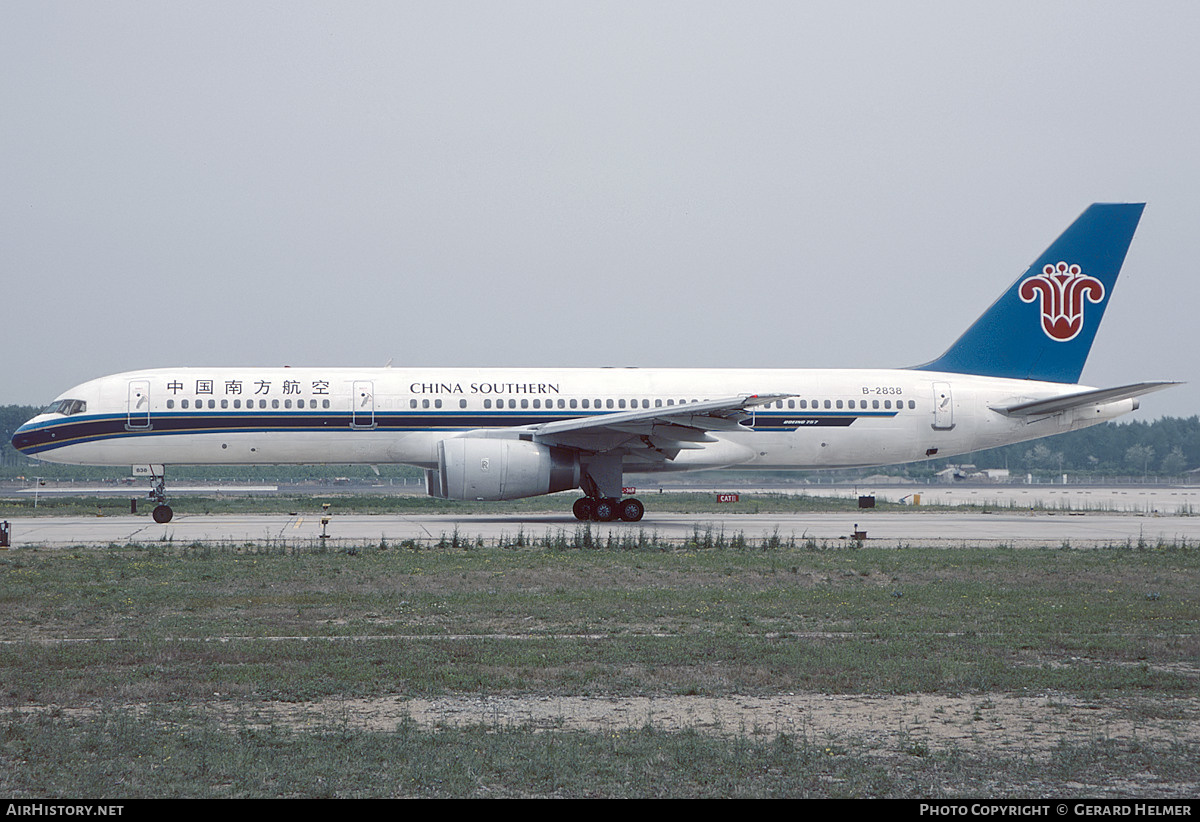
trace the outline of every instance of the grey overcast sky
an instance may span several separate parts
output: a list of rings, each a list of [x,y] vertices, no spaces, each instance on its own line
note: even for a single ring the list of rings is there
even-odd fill
[[[0,375],[0,403],[42,404],[76,383],[108,373],[168,365],[384,365],[887,367],[922,363],[940,354],[1087,205],[1097,200],[1149,203],[1082,380],[1100,387],[1157,378],[1191,383],[1144,399],[1139,419],[1200,413],[1196,360],[1198,171],[1200,167],[1200,3],[1190,2],[498,2],[71,2],[7,0],[0,7],[0,257],[5,345]]]

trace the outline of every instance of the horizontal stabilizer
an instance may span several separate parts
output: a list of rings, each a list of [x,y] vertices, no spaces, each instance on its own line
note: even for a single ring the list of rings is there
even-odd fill
[[[1069,409],[1118,401],[1165,389],[1181,383],[1166,381],[1147,382],[1105,389],[1096,389],[1045,399],[1022,402],[1006,406],[991,406],[993,410],[1009,416],[1023,417],[1057,413]]]

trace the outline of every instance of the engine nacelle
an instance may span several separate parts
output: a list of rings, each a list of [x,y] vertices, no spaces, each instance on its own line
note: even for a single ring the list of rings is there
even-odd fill
[[[553,493],[580,487],[580,467],[578,454],[570,449],[543,445],[522,439],[464,436],[442,440],[438,446],[439,470],[426,472],[427,490],[434,497],[464,500],[507,500]]]

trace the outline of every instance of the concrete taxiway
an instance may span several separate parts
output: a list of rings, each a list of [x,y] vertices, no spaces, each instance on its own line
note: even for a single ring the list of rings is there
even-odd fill
[[[867,510],[839,513],[773,514],[681,514],[649,512],[640,523],[588,523],[589,534],[598,542],[641,534],[660,542],[683,543],[698,535],[722,535],[728,540],[739,534],[754,545],[766,539],[825,542],[850,539],[853,531],[864,531],[868,545],[1049,545],[1193,543],[1200,541],[1200,517],[1099,513],[1003,512],[923,512],[916,509],[902,512]],[[20,517],[9,520],[13,550],[24,547],[148,543],[297,543],[321,540],[323,530],[333,544],[396,543],[410,540],[426,545],[457,538],[461,541],[513,542],[519,533],[527,542],[564,536],[570,541],[585,525],[564,514],[476,515],[332,515],[323,527],[320,513],[285,515],[178,515],[170,524],[157,524],[148,516],[66,517]]]
[[[1122,513],[1182,515],[1200,514],[1200,487],[1181,485],[1135,485],[1111,487],[1079,485],[974,484],[936,485],[895,484],[880,485],[865,482],[853,485],[811,485],[791,487],[752,488],[743,492],[831,498],[853,500],[862,495],[870,495],[882,502],[910,504],[918,497],[924,506],[958,507],[986,507],[1019,511],[1034,508],[1105,513]],[[710,494],[743,490],[736,487],[690,488],[688,492]],[[647,495],[647,506],[651,507],[653,496]]]

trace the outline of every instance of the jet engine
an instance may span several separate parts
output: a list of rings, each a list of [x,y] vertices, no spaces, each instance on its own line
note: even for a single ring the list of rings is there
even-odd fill
[[[570,449],[543,445],[524,439],[463,436],[442,440],[438,446],[438,470],[426,470],[427,491],[432,496],[449,499],[468,500],[506,500],[540,495],[578,488],[580,481],[580,466],[578,454]]]

